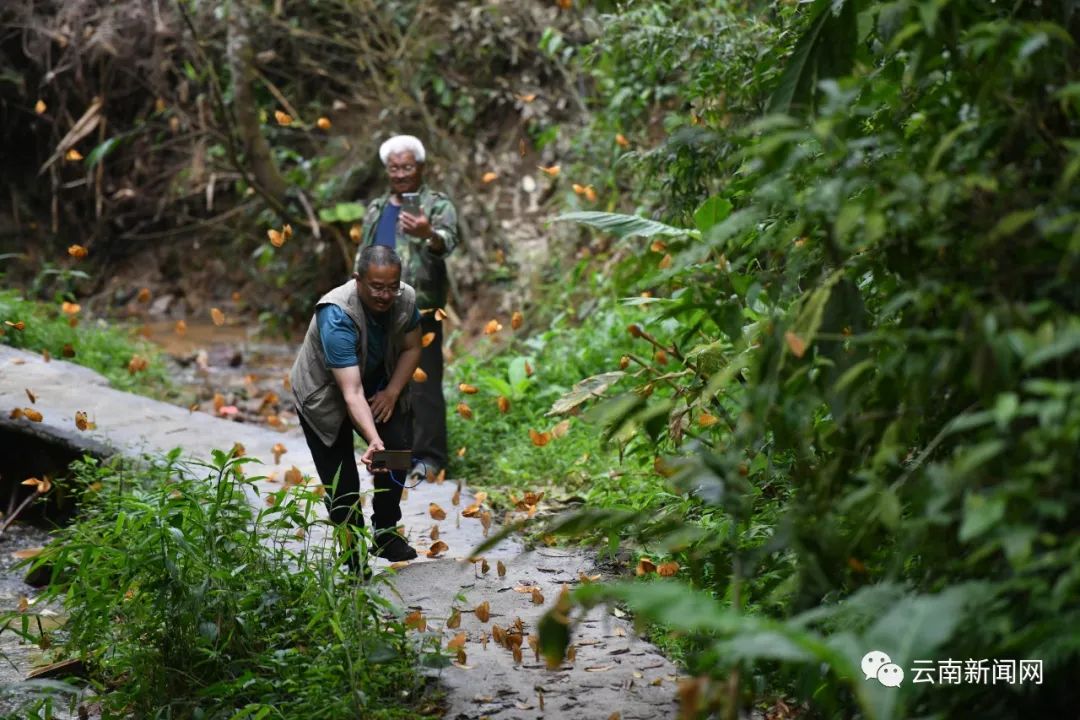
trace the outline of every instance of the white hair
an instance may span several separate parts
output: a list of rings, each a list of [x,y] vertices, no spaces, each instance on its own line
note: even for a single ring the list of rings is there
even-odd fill
[[[414,136],[408,135],[396,135],[385,141],[380,147],[379,152],[379,156],[384,166],[388,164],[390,155],[404,152],[408,152],[412,153],[416,163],[424,163],[426,155],[424,147],[421,141]]]

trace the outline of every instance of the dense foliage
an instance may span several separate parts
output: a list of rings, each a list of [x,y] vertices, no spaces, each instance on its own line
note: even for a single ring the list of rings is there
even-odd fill
[[[561,523],[566,532],[620,533],[650,552],[676,551],[687,566],[684,580],[581,588],[575,596],[585,604],[618,598],[647,619],[686,635],[691,669],[720,682],[697,686],[699,707],[736,709],[765,684],[828,714],[856,706],[869,718],[927,714],[997,717],[1068,712],[1068,682],[1080,668],[1077,620],[1080,543],[1069,519],[1077,514],[1080,340],[1076,173],[1078,169],[1077,15],[1059,5],[914,2],[819,2],[800,8],[764,7],[739,19],[726,4],[655,3],[612,18],[603,37],[581,54],[598,80],[598,120],[582,146],[621,128],[641,150],[591,171],[673,224],[593,212],[566,216],[620,239],[606,255],[608,283],[642,312],[630,330],[645,368],[633,363],[616,387],[626,390],[594,410],[627,456],[656,457],[654,493],[677,491],[699,507],[689,518],[682,502],[640,513],[613,499]],[[910,683],[914,660],[1041,658],[1044,683],[939,686]],[[886,650],[910,679],[895,690],[862,677],[859,660],[870,648]],[[606,342],[591,319],[570,343],[602,342],[610,354],[588,372],[614,371],[621,343]],[[545,638],[556,656],[567,638],[555,614]],[[659,142],[650,142],[658,124],[667,131]],[[717,32],[696,37],[706,23]]]
[[[5,624],[45,648],[55,644],[62,657],[76,657],[86,665],[107,717],[260,718],[269,716],[335,718],[411,718],[428,716],[422,684],[414,669],[421,646],[406,639],[402,613],[378,593],[379,584],[365,585],[340,568],[323,544],[314,540],[313,507],[323,502],[313,489],[285,487],[273,496],[276,501],[255,514],[248,498],[257,479],[242,475],[247,459],[215,450],[212,465],[180,461],[178,451],[141,469],[86,460],[75,464],[69,486],[83,495],[80,520],[61,531],[34,563],[51,571],[52,581],[35,603],[62,602],[69,618],[58,632],[31,623],[29,613],[14,613]],[[53,699],[65,695],[52,687]]]

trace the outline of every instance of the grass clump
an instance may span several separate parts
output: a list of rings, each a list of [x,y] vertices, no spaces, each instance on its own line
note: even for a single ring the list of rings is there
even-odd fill
[[[280,490],[256,513],[247,496],[257,489],[241,472],[246,460],[215,451],[212,465],[186,464],[174,453],[136,472],[86,459],[73,465],[75,485],[84,488],[84,512],[76,524],[62,530],[34,563],[51,568],[52,581],[36,603],[62,602],[70,618],[54,638],[35,629],[26,612],[7,622],[42,647],[55,644],[55,656],[80,658],[88,668],[106,717],[234,718],[371,718],[380,720],[426,717],[435,706],[415,671],[420,649],[406,635],[400,612],[377,592],[383,583],[360,584],[326,557],[311,519],[320,496],[304,487]]]

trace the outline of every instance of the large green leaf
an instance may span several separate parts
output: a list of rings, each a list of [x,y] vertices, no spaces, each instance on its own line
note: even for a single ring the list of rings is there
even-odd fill
[[[811,101],[815,87],[820,80],[845,74],[850,70],[854,62],[858,33],[855,0],[816,0],[810,11],[812,16],[808,28],[799,39],[774,91],[770,98],[768,108],[770,112],[788,112],[796,104],[807,104]]]
[[[598,230],[612,234],[619,238],[665,236],[698,236],[696,231],[676,227],[638,216],[592,211],[581,211],[577,212],[566,213],[555,218],[556,221],[570,221],[590,226]]]
[[[860,651],[878,650],[886,653],[893,662],[905,670],[912,667],[915,659],[935,659],[937,649],[948,642],[965,617],[965,607],[971,599],[987,592],[985,587],[974,584],[952,586],[938,594],[905,597],[877,620],[863,637],[864,644]],[[861,675],[858,686],[864,690],[862,701],[865,709],[870,710],[872,715],[880,720],[889,720],[904,716],[901,703],[906,696],[875,682],[864,682]],[[912,679],[905,678],[905,685]]]
[[[719,195],[708,198],[694,213],[694,224],[700,232],[704,233],[724,220],[730,215],[733,207],[731,201]]]

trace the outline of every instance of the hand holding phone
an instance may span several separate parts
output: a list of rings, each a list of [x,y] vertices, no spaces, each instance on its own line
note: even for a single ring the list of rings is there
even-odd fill
[[[380,450],[373,453],[371,468],[373,472],[377,472],[393,470],[407,470],[411,469],[412,463],[412,450]]]

